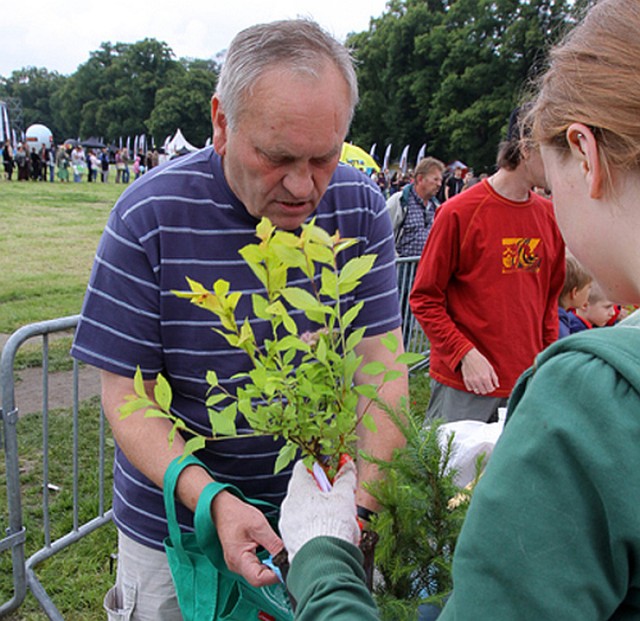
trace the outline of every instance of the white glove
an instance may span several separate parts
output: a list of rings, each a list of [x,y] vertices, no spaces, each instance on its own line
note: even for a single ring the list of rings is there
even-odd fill
[[[357,521],[355,496],[356,484],[356,469],[353,461],[347,462],[338,472],[331,491],[322,493],[312,474],[308,471],[301,460],[295,466],[289,483],[287,495],[282,505],[279,525],[281,536],[288,552],[289,562],[293,561],[294,556],[305,543],[318,536],[330,536],[342,539],[357,546],[360,539],[360,529]]]

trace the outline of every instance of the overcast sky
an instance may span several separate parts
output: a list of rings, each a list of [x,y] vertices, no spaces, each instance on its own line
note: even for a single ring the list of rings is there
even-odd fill
[[[0,18],[0,76],[9,77],[14,70],[29,66],[43,67],[69,76],[105,41],[133,43],[148,37],[166,42],[177,57],[210,58],[225,49],[238,31],[252,24],[300,16],[313,18],[341,41],[348,33],[368,30],[370,17],[379,17],[385,10],[386,0],[234,0],[67,0],[27,0],[24,5],[10,1],[3,8]]]

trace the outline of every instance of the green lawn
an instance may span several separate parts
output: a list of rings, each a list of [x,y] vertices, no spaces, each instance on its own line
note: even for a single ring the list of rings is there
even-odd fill
[[[112,206],[126,186],[112,184],[12,182],[0,181],[0,333],[10,333],[25,324],[79,313],[97,244]],[[37,570],[38,576],[67,621],[97,621],[105,618],[102,600],[114,577],[109,573],[110,555],[116,551],[116,527],[109,526],[102,528],[44,562]],[[19,420],[18,429],[23,514],[27,533],[26,550],[27,557],[43,546],[42,513],[42,415],[30,415]],[[67,532],[72,524],[71,414],[66,409],[50,413],[51,479],[60,489],[51,493],[51,511],[52,535],[54,539]],[[94,400],[81,405],[80,462],[80,524],[96,513],[97,449],[99,404]],[[50,371],[69,370],[71,363],[68,354],[70,337],[50,342]],[[43,621],[47,618],[30,592],[18,611],[7,617],[8,621]],[[11,554],[3,551],[0,555],[0,604],[12,597]],[[26,343],[18,352],[15,365],[17,371],[42,364],[40,345]],[[5,533],[8,523],[4,452],[0,450],[0,537]]]
[[[106,618],[102,609],[102,598],[114,579],[110,572],[110,555],[116,552],[117,540],[115,527],[108,524],[42,563],[36,570],[39,579],[67,621],[96,621]],[[26,558],[44,546],[42,500],[43,467],[42,462],[42,414],[31,414],[18,420],[18,431],[23,515],[26,528]],[[72,530],[73,478],[72,414],[67,409],[50,412],[49,431],[49,480],[57,489],[49,491],[51,535],[53,540]],[[97,515],[99,411],[98,398],[83,403],[79,412],[79,525]],[[23,605],[11,615],[7,617],[8,621],[43,621],[47,618],[30,592]],[[12,594],[12,570],[10,553],[0,553],[0,604],[10,599]],[[7,509],[5,463],[4,458],[0,460],[0,525],[3,534],[7,526]],[[107,464],[106,508],[110,507],[111,487],[111,467]],[[113,441],[108,438],[106,450],[110,465],[113,451]]]
[[[0,315],[0,333],[9,333],[28,323],[79,313],[98,241],[112,206],[126,186],[113,184],[89,183],[70,184],[34,182],[12,182],[0,181]]]

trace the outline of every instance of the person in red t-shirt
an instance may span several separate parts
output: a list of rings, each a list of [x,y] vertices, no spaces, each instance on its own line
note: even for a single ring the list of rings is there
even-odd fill
[[[555,220],[551,203],[530,190],[535,186],[545,186],[544,170],[539,151],[520,139],[519,108],[511,114],[507,139],[499,147],[497,173],[446,202],[436,217],[419,264],[410,299],[411,308],[429,339],[431,347],[430,368],[433,389],[426,416],[450,421],[466,419],[489,421],[497,418],[497,408],[504,406],[519,375],[533,363],[535,355],[558,338],[558,298],[564,283],[565,264],[564,244]]]

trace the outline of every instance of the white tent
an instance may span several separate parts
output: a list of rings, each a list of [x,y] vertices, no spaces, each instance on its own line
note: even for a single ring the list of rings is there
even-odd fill
[[[199,149],[187,141],[179,128],[165,147],[165,153],[170,157],[178,155],[182,155],[188,152],[196,151]]]

